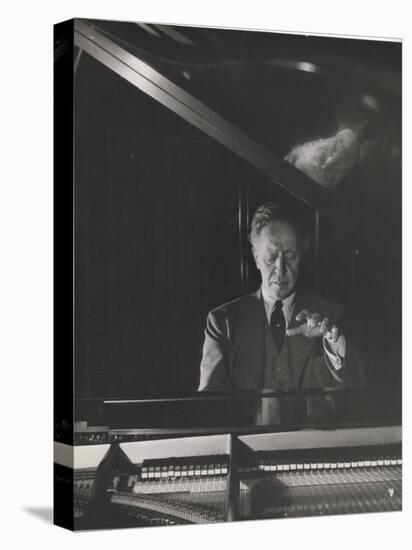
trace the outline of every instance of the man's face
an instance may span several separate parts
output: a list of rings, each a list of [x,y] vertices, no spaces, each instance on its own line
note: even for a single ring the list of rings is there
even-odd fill
[[[276,300],[283,300],[293,292],[297,281],[302,252],[295,229],[290,224],[280,221],[274,221],[263,228],[253,245],[253,253],[257,267],[261,273],[262,285],[267,295]]]

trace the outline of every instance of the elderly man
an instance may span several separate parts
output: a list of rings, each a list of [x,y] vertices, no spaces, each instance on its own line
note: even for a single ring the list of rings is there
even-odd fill
[[[217,390],[280,389],[306,387],[325,387],[361,385],[364,378],[360,360],[356,351],[347,340],[341,326],[342,307],[299,287],[298,278],[302,258],[308,247],[308,238],[299,222],[293,215],[269,201],[258,208],[252,220],[250,238],[254,258],[263,283],[258,291],[216,308],[209,313],[205,333],[199,390]]]

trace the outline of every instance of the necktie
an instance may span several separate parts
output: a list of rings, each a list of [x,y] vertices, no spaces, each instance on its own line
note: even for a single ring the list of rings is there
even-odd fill
[[[278,300],[275,302],[275,306],[272,312],[270,320],[270,326],[272,335],[277,348],[280,354],[284,341],[285,337],[286,327],[285,317],[283,311],[283,306],[282,301]]]

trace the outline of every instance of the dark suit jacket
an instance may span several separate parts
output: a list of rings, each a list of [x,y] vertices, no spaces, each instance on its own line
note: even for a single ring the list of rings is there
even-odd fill
[[[276,351],[272,341],[272,348],[264,345],[268,324],[260,288],[258,291],[221,306],[211,311],[208,316],[201,368],[199,391],[212,390],[258,390],[265,388],[265,370],[276,362]],[[325,360],[322,338],[309,338],[302,335],[286,337],[288,348],[288,363],[289,377],[288,388],[307,387],[325,387],[362,385],[364,381],[362,364],[358,353],[347,339],[344,365],[338,370],[331,368]],[[293,315],[288,328],[292,328],[300,324],[295,319],[297,313],[303,309],[326,316],[333,322],[339,323],[343,308],[314,294],[300,291],[296,293]],[[284,385],[272,389],[285,389]]]

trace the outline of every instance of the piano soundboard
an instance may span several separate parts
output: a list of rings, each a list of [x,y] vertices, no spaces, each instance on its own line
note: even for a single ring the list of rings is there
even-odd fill
[[[79,528],[90,528],[91,521],[111,527],[212,523],[236,520],[326,515],[402,510],[402,473],[401,428],[396,426],[361,428],[315,429],[233,436],[229,434],[122,443],[114,445],[82,446],[75,448],[74,462],[75,512]]]
[[[239,438],[246,447],[243,451],[243,458],[237,466],[237,475],[239,480],[238,519],[274,518],[402,510],[402,463],[400,439],[396,441],[400,432],[392,428],[372,428],[324,432],[315,430],[309,435],[315,448],[306,448],[302,445],[308,444],[308,433],[290,433],[280,444],[275,435],[247,436]],[[376,442],[379,438],[390,443],[378,445],[368,445],[369,440]],[[346,442],[345,446],[331,446],[340,440]],[[303,448],[282,449],[284,445]],[[271,445],[278,448],[270,449]]]

